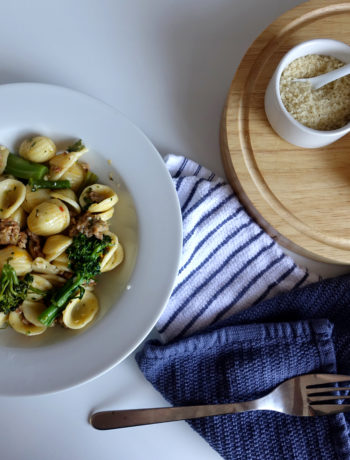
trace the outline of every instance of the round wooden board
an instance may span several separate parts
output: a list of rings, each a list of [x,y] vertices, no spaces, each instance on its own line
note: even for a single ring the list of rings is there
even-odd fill
[[[264,111],[264,96],[267,85],[279,61],[288,50],[300,42],[315,38],[332,38],[350,44],[350,2],[341,2],[333,0],[311,0],[283,14],[259,36],[249,49],[238,68],[229,92],[221,123],[221,150],[226,175],[242,202],[250,213],[263,228],[282,245],[300,254],[314,259],[336,263],[350,264],[350,134],[330,146],[317,149],[305,149],[294,146],[281,139],[270,127]]]

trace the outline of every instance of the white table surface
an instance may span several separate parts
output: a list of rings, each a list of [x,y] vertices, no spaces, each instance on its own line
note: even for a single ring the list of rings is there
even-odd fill
[[[235,71],[246,50],[260,32],[282,13],[302,2],[295,0],[100,0],[14,0],[1,2],[0,53],[0,83],[33,81],[63,85],[92,95],[116,107],[141,128],[163,155],[169,152],[186,155],[218,173],[223,174],[219,148],[219,122],[225,98]],[[95,431],[88,423],[88,414],[94,410],[163,406],[166,402],[141,375],[132,355],[115,368],[91,382],[56,394],[33,397],[11,398],[0,397],[1,460],[114,459],[153,459],[197,459],[214,460],[220,457],[184,422],[104,432]],[[317,263],[295,256],[296,260],[325,276],[347,272],[348,268]]]

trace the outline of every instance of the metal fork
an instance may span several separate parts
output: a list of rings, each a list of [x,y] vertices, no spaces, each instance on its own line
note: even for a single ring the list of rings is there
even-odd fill
[[[296,416],[315,416],[335,414],[342,412],[350,412],[350,404],[340,404],[342,400],[350,399],[350,395],[341,394],[350,390],[350,387],[338,387],[339,383],[350,382],[350,376],[330,374],[306,374],[285,381],[264,397],[250,401],[237,403],[158,408],[146,409],[118,410],[98,412],[91,415],[90,422],[95,429],[104,430],[166,422],[237,413],[248,411],[263,410],[270,410]]]

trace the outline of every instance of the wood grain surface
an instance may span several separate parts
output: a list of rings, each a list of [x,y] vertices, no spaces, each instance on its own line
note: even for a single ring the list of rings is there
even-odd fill
[[[350,264],[350,134],[326,147],[315,149],[305,149],[291,145],[279,137],[269,125],[264,109],[264,96],[266,87],[277,65],[286,52],[294,46],[306,40],[317,38],[331,38],[350,44],[350,2],[311,0],[283,14],[259,36],[246,53],[235,75],[229,91],[221,123],[221,150],[225,171],[228,179],[248,211],[264,229],[282,245],[302,255],[318,260],[337,263]]]

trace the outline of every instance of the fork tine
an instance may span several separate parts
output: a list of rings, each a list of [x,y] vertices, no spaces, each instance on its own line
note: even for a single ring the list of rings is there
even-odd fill
[[[324,393],[339,391],[349,391],[350,389],[350,387],[317,387],[319,388],[314,388],[307,390],[312,392],[307,394],[309,395],[307,396],[314,396],[319,394],[320,396],[323,392]]]
[[[343,382],[350,382],[350,376],[343,375],[337,374],[313,374],[311,380],[309,377],[308,382],[309,380],[310,384],[306,385],[306,388],[310,388],[324,384]]]
[[[330,401],[341,400],[350,399],[350,395],[346,395],[348,396],[308,396],[308,398],[309,402],[314,403],[314,402],[316,403],[320,401]]]
[[[341,413],[346,412],[350,412],[350,404],[323,404],[319,405],[313,405],[309,407],[314,411],[315,415],[329,415]]]

